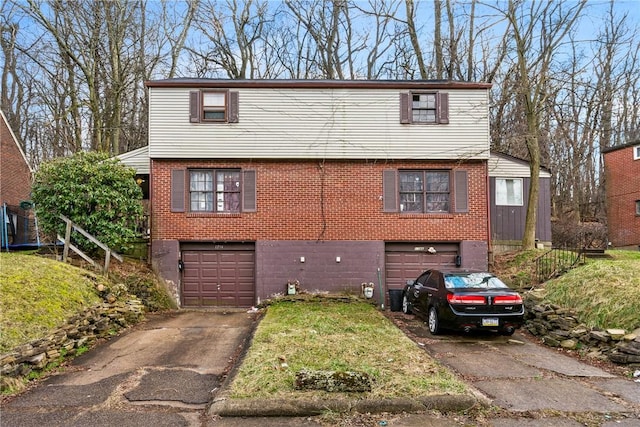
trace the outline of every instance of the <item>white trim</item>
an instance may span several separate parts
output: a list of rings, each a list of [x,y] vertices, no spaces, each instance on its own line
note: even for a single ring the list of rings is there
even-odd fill
[[[634,160],[640,160],[640,145],[636,145],[638,146],[633,146],[632,151],[633,149],[633,156]]]
[[[9,125],[8,121],[4,113],[0,110],[0,115],[2,118],[5,124],[11,135],[13,140],[20,152],[25,162],[28,167],[30,171],[33,175],[34,171],[29,162],[22,148],[18,142],[18,141],[12,129]]]

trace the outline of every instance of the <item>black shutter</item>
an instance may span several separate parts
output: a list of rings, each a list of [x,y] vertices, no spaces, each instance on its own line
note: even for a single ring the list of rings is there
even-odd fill
[[[438,119],[438,123],[445,124],[449,124],[449,100],[448,93],[444,92],[439,92],[437,97]]]
[[[400,124],[410,124],[410,104],[409,93],[400,93]]]
[[[200,91],[190,91],[190,123],[196,123],[200,122],[200,114],[201,110],[200,105],[201,96]]]
[[[239,123],[239,93],[231,91],[228,94],[228,123]]]
[[[256,170],[244,170],[243,173],[243,195],[242,193],[243,205],[242,210],[245,212],[255,212],[257,209],[256,179]]]
[[[183,169],[173,169],[171,172],[171,212],[185,212],[185,179],[186,171]]]
[[[397,201],[398,195],[398,190],[396,180],[396,170],[384,170],[383,173],[383,212],[398,212],[398,205]]]
[[[454,178],[455,212],[468,212],[468,174],[466,170],[456,170],[454,173]]]

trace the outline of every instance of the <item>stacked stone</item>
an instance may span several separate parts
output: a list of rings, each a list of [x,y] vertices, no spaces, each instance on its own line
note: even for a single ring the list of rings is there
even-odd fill
[[[38,372],[43,370],[52,363],[59,362],[61,355],[73,355],[81,348],[90,347],[97,339],[117,334],[120,330],[136,323],[143,319],[145,308],[141,301],[132,299],[125,302],[118,301],[106,302],[90,307],[83,312],[67,320],[65,324],[44,337],[20,346],[8,353],[0,355],[0,386],[3,390],[13,380],[25,377],[33,372]]]
[[[553,304],[543,303],[540,297],[533,294],[525,295],[526,317],[525,328],[532,334],[539,337],[548,346],[580,351],[589,357],[605,360],[607,359],[618,364],[627,364],[631,367],[640,368],[640,328],[629,333],[622,329],[605,329],[589,328],[577,320],[576,313],[572,311]]]

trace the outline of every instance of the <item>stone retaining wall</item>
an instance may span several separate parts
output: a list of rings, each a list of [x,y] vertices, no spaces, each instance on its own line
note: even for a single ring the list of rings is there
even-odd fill
[[[542,302],[542,298],[531,292],[525,295],[526,317],[525,328],[532,334],[541,338],[546,345],[553,347],[560,347],[570,350],[578,351],[589,357],[605,360],[609,360],[615,363],[629,365],[633,368],[640,368],[640,328],[630,332],[620,329],[610,329],[602,330],[588,327],[578,321],[575,313],[570,310],[555,305]]]
[[[71,318],[61,327],[53,331],[47,336],[20,346],[8,353],[0,355],[0,388],[4,389],[14,381],[26,377],[33,372],[39,372],[45,369],[51,364],[59,362],[64,355],[73,355],[80,349],[85,349],[91,346],[97,339],[114,335],[123,329],[138,322],[143,319],[145,308],[141,301],[132,299],[125,302],[110,300],[91,307]]]

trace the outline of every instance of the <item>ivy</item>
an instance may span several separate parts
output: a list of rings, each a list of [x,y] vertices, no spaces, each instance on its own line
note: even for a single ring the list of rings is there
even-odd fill
[[[108,246],[118,251],[126,249],[127,243],[136,237],[136,224],[142,217],[142,191],[135,181],[135,171],[103,153],[83,152],[70,157],[55,159],[41,165],[35,176],[32,194],[35,203],[39,224],[44,232],[53,236],[65,234],[65,223],[60,218],[61,214],[67,217]],[[88,241],[74,235],[74,242],[82,249],[90,252],[95,251],[94,245]]]

